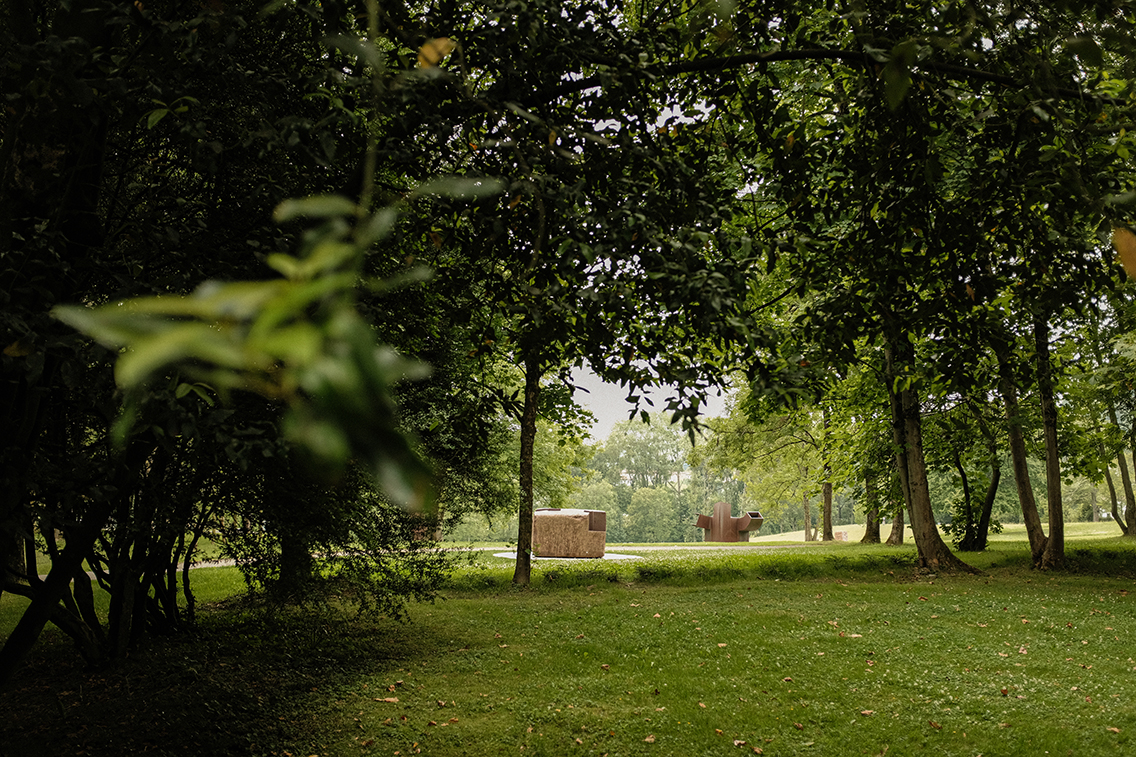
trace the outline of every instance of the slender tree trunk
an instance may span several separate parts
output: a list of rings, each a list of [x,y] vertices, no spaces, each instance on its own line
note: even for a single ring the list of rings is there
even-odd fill
[[[822,526],[823,530],[822,541],[834,541],[832,507],[833,503],[832,470],[830,456],[830,444],[829,435],[830,423],[827,408],[823,408],[822,413],[823,433],[821,445],[821,451],[823,459],[823,478],[822,491],[823,505]]]
[[[976,549],[982,551],[987,547],[990,525],[992,518],[992,512],[1000,482],[1002,466],[1000,457],[994,456],[991,462],[992,466],[990,482],[983,503],[978,528]]]
[[[1039,560],[1045,549],[1047,539],[1041,524],[1028,470],[1026,446],[1020,420],[1020,412],[1017,395],[1009,360],[1009,342],[1000,338],[992,341],[999,366],[999,389],[1005,408],[1008,427],[1008,436],[1014,476],[1020,504],[1034,561]]]
[[[1133,513],[1136,513],[1136,495],[1134,495],[1132,479],[1130,475],[1126,457],[1122,450],[1117,456],[1125,502],[1125,509],[1124,513],[1119,515],[1122,527],[1126,535],[1133,535],[1133,530],[1130,526],[1130,519]]]
[[[807,542],[815,540],[815,533],[812,528],[812,519],[810,498],[807,494],[803,494],[803,500],[804,540]]]
[[[524,400],[521,421],[519,482],[520,492],[519,523],[516,564],[513,582],[519,585],[529,585],[531,578],[531,558],[534,497],[533,490],[533,459],[537,429],[537,416],[540,382],[539,360],[534,356],[528,356],[525,362],[525,377]]]
[[[968,476],[956,446],[952,451],[952,462],[960,477],[963,490],[963,515],[965,520],[963,537],[959,542],[958,548],[962,551],[976,551],[973,546],[977,539],[976,524],[974,515]]]
[[[991,459],[992,468],[989,485],[983,499],[978,521],[971,541],[960,542],[959,551],[982,551],[986,549],[988,541],[989,529],[992,518],[992,511],[1001,477],[1001,460],[996,456]]]
[[[865,472],[865,481],[866,517],[865,533],[860,543],[871,544],[879,544],[881,540],[880,533],[879,510],[879,494],[876,484],[875,475],[871,472]]]
[[[1136,540],[1136,497],[1133,496],[1133,483],[1129,478],[1125,490],[1125,535]],[[1131,453],[1133,456],[1133,464],[1136,465],[1136,446]],[[1119,457],[1122,461],[1125,459],[1124,450],[1121,450]],[[1121,468],[1121,473],[1127,473],[1127,464]]]
[[[0,688],[15,674],[22,659],[34,645],[47,622],[59,611],[64,593],[68,591],[75,572],[81,569],[82,564],[102,527],[113,510],[113,503],[106,498],[89,509],[81,525],[71,530],[71,537],[37,592],[0,650]]]
[[[1108,487],[1111,507],[1111,513],[1114,521],[1119,527],[1125,536],[1129,535],[1127,526],[1120,514],[1117,493],[1111,473],[1110,466],[1106,464],[1104,471],[1104,476]],[[1100,448],[1102,459],[1105,457],[1105,449],[1102,442]]]
[[[1040,562],[1035,560],[1035,566],[1045,569],[1059,569],[1065,566],[1064,539],[1064,523],[1060,463],[1057,432],[1058,418],[1055,396],[1053,370],[1049,346],[1049,326],[1047,316],[1038,313],[1034,320],[1034,330],[1036,357],[1038,364],[1038,384],[1043,420],[1046,451],[1046,480],[1049,522],[1049,533],[1047,543]]]

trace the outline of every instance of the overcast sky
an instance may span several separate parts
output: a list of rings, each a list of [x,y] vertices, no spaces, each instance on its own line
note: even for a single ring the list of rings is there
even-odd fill
[[[626,401],[627,390],[616,385],[603,383],[594,373],[586,369],[579,369],[573,373],[574,384],[583,388],[576,392],[575,396],[578,403],[593,413],[597,419],[592,430],[592,438],[594,442],[602,442],[606,440],[612,428],[617,421],[627,420],[634,406]],[[703,417],[715,417],[725,414],[725,396],[710,396],[703,407]],[[666,400],[675,395],[663,388],[643,393],[654,401],[654,407],[643,406],[649,411],[657,411],[665,408]]]

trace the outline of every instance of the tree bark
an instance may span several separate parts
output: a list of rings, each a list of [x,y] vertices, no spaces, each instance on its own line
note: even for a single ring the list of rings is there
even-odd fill
[[[1114,521],[1122,531],[1122,535],[1127,536],[1129,533],[1125,522],[1119,512],[1119,504],[1115,486],[1110,470],[1110,466],[1106,463],[1104,470],[1104,475],[1109,491],[1111,509],[1111,513]],[[1103,443],[1100,446],[1102,460],[1105,456],[1105,449]]]
[[[1011,370],[1008,339],[1000,337],[992,340],[999,367],[999,389],[1005,408],[1013,471],[1020,504],[1033,558],[1036,562],[1045,550],[1047,538],[1042,527],[1036,504],[1028,469],[1025,440],[1020,421],[1020,412],[1016,389]]]
[[[534,495],[533,490],[533,459],[537,429],[537,415],[541,374],[536,356],[528,356],[525,361],[525,377],[524,400],[521,420],[519,485],[520,491],[519,522],[516,561],[513,583],[519,585],[529,585],[531,578],[531,557]]]
[[[964,534],[959,543],[959,551],[975,551],[972,546],[977,540],[976,525],[974,516],[969,483],[969,479],[957,448],[952,449],[952,462],[960,477],[963,491]]]
[[[1049,523],[1049,535],[1040,561],[1035,560],[1035,566],[1044,569],[1059,569],[1065,566],[1064,539],[1064,523],[1060,463],[1057,432],[1058,418],[1055,396],[1053,369],[1049,346],[1049,327],[1047,315],[1037,314],[1034,319],[1034,333],[1036,357],[1038,365],[1038,386],[1042,412],[1046,452],[1046,481]]]
[[[865,490],[866,508],[865,531],[860,543],[871,544],[879,544],[881,540],[880,533],[879,510],[879,494],[876,486],[875,475],[868,471],[865,475]]]
[[[905,460],[911,496],[910,507],[913,534],[920,557],[920,566],[933,571],[947,571],[962,570],[975,573],[973,568],[956,556],[942,539],[935,521],[929,491],[926,465],[923,453],[920,404],[913,390],[906,389],[901,392],[903,412]]]
[[[1001,472],[1001,460],[996,456],[991,459],[992,467],[990,481],[982,503],[982,508],[972,541],[968,542],[964,539],[959,545],[959,551],[982,551],[986,549],[988,541],[989,529],[992,518],[992,511],[1000,482]]]
[[[889,546],[900,546],[904,544],[905,518],[905,507],[901,505],[896,508],[895,516],[893,519],[892,527],[888,537],[885,543]]]
[[[829,432],[830,424],[827,408],[822,410],[822,420],[823,428],[822,432],[821,451],[823,459],[823,476],[822,493],[823,503],[822,526],[822,541],[834,541],[832,510],[833,491],[831,479],[832,475],[832,469],[830,459]]]
[[[60,601],[68,590],[75,572],[81,569],[82,564],[102,527],[113,510],[113,504],[108,498],[89,509],[82,525],[72,529],[72,535],[29,605],[0,650],[0,688],[11,679],[23,658],[36,642],[43,628],[61,608]]]
[[[973,568],[954,555],[941,537],[934,519],[929,492],[921,429],[921,407],[914,390],[909,387],[899,388],[895,351],[907,344],[904,336],[900,335],[887,346],[887,387],[891,400],[893,436],[896,446],[900,478],[907,496],[913,534],[919,554],[919,567],[936,571],[963,570],[975,573]]]

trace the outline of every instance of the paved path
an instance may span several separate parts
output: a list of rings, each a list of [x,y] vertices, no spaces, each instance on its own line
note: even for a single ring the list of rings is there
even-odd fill
[[[773,545],[757,544],[741,544],[730,546],[715,544],[706,544],[690,543],[678,545],[621,545],[615,546],[619,553],[626,552],[694,551],[721,553],[734,552],[749,552],[778,549],[796,548],[807,544],[777,544]],[[190,569],[224,567],[231,567],[236,564],[232,559],[194,562]],[[456,547],[451,551],[469,551],[498,552],[497,556],[512,557],[516,551],[502,551],[500,547]],[[615,553],[611,559],[623,559],[636,556]],[[94,572],[86,572],[91,578],[95,578]],[[42,573],[40,579],[46,579],[47,575]],[[542,558],[546,559],[572,559],[570,558]],[[178,571],[182,569],[179,563]]]

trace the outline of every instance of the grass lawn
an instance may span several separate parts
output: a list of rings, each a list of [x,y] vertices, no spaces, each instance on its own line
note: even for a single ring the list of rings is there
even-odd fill
[[[1136,746],[1136,546],[1091,535],[1068,545],[1075,571],[1060,574],[1031,572],[1023,542],[1006,539],[967,559],[986,572],[977,576],[931,576],[913,571],[913,550],[838,544],[763,551],[655,552],[635,562],[539,562],[529,590],[510,587],[511,562],[485,554],[461,571],[437,603],[415,607],[409,624],[341,616],[330,610],[269,615],[222,603],[206,614],[194,637],[158,641],[113,671],[83,672],[64,641],[52,634],[0,702],[9,715],[0,726],[0,755],[54,754],[363,755],[909,755],[928,748],[942,755],[1123,755]],[[231,569],[208,569],[195,588],[218,599],[240,589]]]

